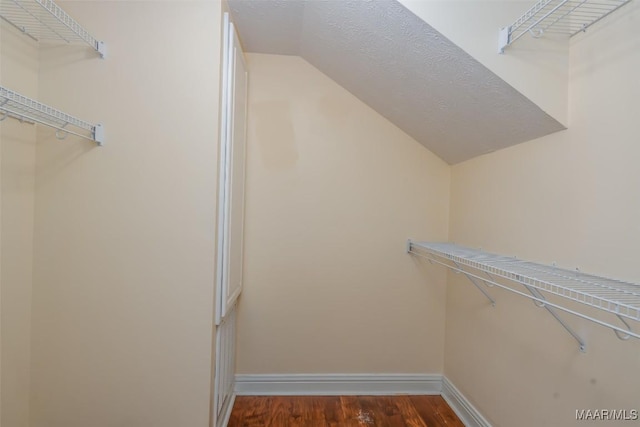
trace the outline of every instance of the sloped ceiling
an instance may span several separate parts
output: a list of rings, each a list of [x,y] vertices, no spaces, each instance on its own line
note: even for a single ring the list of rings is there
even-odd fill
[[[323,72],[448,163],[453,164],[490,152],[565,129],[561,124],[516,90],[395,0],[230,0],[229,5],[245,51],[260,53],[299,55]]]

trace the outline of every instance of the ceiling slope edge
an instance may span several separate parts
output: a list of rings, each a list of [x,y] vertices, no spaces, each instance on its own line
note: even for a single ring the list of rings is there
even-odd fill
[[[484,154],[531,140],[565,129],[563,125],[451,41],[395,0],[364,1],[360,0],[230,0],[229,5],[245,48],[248,52],[299,55],[382,115],[449,164],[456,164]]]

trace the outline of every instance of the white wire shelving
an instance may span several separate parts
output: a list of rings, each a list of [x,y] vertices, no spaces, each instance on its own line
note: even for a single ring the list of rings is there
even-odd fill
[[[498,287],[531,299],[537,306],[546,308],[578,342],[581,351],[585,351],[585,343],[558,315],[555,308],[612,329],[620,339],[624,340],[632,337],[640,339],[640,333],[632,331],[629,321],[640,322],[640,285],[522,260],[512,257],[497,255],[448,243],[416,242],[409,240],[407,244],[407,252],[419,257],[426,258],[429,262],[443,265],[466,276],[488,299],[495,306],[495,301],[479,283]],[[615,315],[620,321],[622,326],[613,323],[607,319],[607,315],[596,317],[592,316],[592,309],[597,309],[596,313]],[[520,284],[524,287],[523,292],[504,283]],[[555,297],[551,302],[544,295],[551,295]]]
[[[10,117],[23,121],[43,124],[56,129],[56,137],[63,140],[67,134],[73,135],[96,142],[100,147],[104,142],[104,127],[100,124],[94,124],[84,121],[51,107],[17,93],[4,87],[0,86],[0,121]]]
[[[632,0],[538,0],[535,4],[514,22],[510,25],[501,29],[499,33],[499,53],[504,53],[505,48],[515,42],[529,32],[535,39],[545,34],[563,34],[569,37],[583,31]]]
[[[61,8],[51,0],[0,0],[0,18],[16,28],[34,40],[38,41],[42,40],[55,41],[66,43],[85,43],[98,52],[102,58],[106,55],[106,48],[104,42],[99,41]]]

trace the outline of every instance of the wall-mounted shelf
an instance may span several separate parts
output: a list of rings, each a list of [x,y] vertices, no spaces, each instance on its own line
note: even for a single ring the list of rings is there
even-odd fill
[[[640,338],[640,333],[633,332],[628,321],[640,321],[640,285],[545,265],[493,254],[448,243],[415,242],[410,240],[407,244],[407,252],[445,266],[468,277],[485,295],[495,305],[495,300],[481,287],[479,281],[489,286],[497,286],[533,300],[540,307],[545,307],[567,330],[579,343],[583,352],[585,344],[558,316],[553,309],[561,310],[610,328],[622,339]],[[615,315],[621,322],[622,326],[614,324],[606,318]],[[505,283],[522,285],[526,291],[521,291]],[[603,316],[593,317],[593,308]],[[553,301],[548,301],[545,295],[554,295]]]
[[[0,0],[0,17],[7,22],[31,38],[37,41],[42,40],[57,41],[65,43],[85,43],[98,52],[102,58],[106,52],[105,44],[94,37],[62,9],[51,0]]]
[[[75,135],[95,142],[101,146],[104,142],[104,127],[100,124],[93,124],[79,119],[51,107],[19,94],[4,87],[0,86],[0,113],[2,113],[0,121],[10,117],[25,121],[40,123],[56,129],[56,137],[62,139],[68,134]]]
[[[627,3],[632,0],[539,0],[528,10],[512,24],[501,29],[499,35],[499,53],[504,53],[504,49],[528,33],[537,38],[546,33],[564,34],[570,37],[584,30]]]

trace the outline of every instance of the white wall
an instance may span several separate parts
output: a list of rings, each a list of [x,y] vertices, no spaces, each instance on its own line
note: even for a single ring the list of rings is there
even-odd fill
[[[211,382],[218,134],[220,2],[64,2],[65,9],[107,44],[108,58],[103,60],[85,47],[43,46],[40,53],[39,98],[81,118],[104,123],[106,131],[105,147],[71,137],[57,141],[50,129],[41,128],[38,137],[36,176],[35,239],[31,384],[31,427],[208,426]]]
[[[407,237],[447,240],[450,167],[300,57],[249,54],[249,119],[246,200],[244,291],[239,303],[238,326],[238,373],[433,373],[442,372],[445,292],[443,272],[429,273],[417,266],[404,250]]]
[[[572,39],[570,65],[570,123],[567,131],[481,157],[455,166],[452,170],[450,240],[464,245],[545,263],[556,262],[561,266],[640,283],[636,246],[640,238],[640,201],[636,196],[640,190],[637,101],[640,96],[637,74],[640,69],[640,43],[636,24],[640,16],[640,4],[633,2],[584,34]],[[482,295],[461,276],[450,275],[447,299],[445,373],[496,426],[539,426],[562,427],[582,424],[575,421],[575,409],[637,409],[640,386],[634,378],[640,367],[639,340],[619,341],[610,330],[567,315],[563,316],[587,342],[587,354],[579,353],[577,344],[548,313],[523,298],[492,290],[499,304],[492,310]],[[595,425],[612,425],[603,421]]]
[[[24,124],[8,117],[0,123],[0,208],[2,212],[0,223],[1,242],[0,253],[0,283],[1,303],[0,310],[1,340],[0,369],[1,407],[0,426],[25,427],[29,425],[29,407],[31,311],[32,275],[34,233],[34,190],[36,133],[34,125]],[[0,34],[0,84],[29,97],[36,97],[38,86],[38,47],[19,33],[3,25]]]

